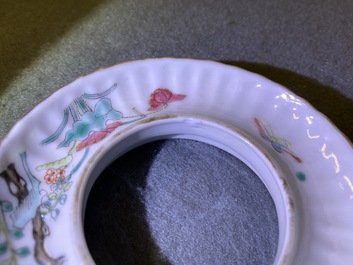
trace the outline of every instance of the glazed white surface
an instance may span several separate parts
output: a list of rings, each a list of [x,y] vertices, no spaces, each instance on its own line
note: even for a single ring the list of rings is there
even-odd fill
[[[136,112],[146,114],[136,124],[149,118],[170,115],[199,116],[225,124],[240,131],[251,139],[275,161],[283,173],[293,199],[296,213],[296,247],[287,255],[295,257],[289,264],[349,264],[353,262],[351,247],[353,243],[352,225],[353,221],[353,204],[353,153],[352,146],[330,121],[305,101],[279,85],[265,78],[238,68],[212,62],[183,59],[170,59],[166,58],[132,62],[119,65],[99,71],[78,80],[59,90],[39,105],[23,119],[19,121],[0,145],[0,172],[4,171],[10,163],[14,163],[20,175],[25,175],[19,154],[26,151],[29,170],[39,180],[42,192],[50,193],[50,187],[45,184],[43,172],[36,168],[41,165],[66,157],[72,146],[57,148],[65,139],[65,133],[71,129],[73,123],[70,119],[62,134],[53,142],[44,146],[39,144],[58,128],[63,116],[63,111],[75,99],[85,94],[102,93],[116,84],[115,90],[104,97],[110,99],[114,110],[120,111],[124,117],[136,116]],[[55,219],[45,219],[50,229],[50,236],[45,238],[45,249],[54,258],[64,256],[64,264],[84,264],[93,263],[84,241],[81,220],[83,198],[88,178],[94,169],[89,166],[91,161],[93,166],[111,147],[119,144],[127,135],[138,128],[132,123],[118,127],[98,143],[91,145],[83,164],[74,175],[70,189],[66,191],[67,199],[64,205],[59,205],[60,215]],[[164,88],[176,95],[183,95],[187,97],[166,104],[167,107],[148,112],[150,96],[159,88]],[[273,134],[273,141],[288,144],[288,152],[275,150],[273,144],[260,135],[255,119]],[[34,246],[30,221],[23,229],[24,236],[16,244]],[[0,201],[10,201],[15,207],[17,200],[9,193],[4,181],[0,178]],[[85,151],[76,152],[67,168],[69,172],[82,158]],[[21,264],[35,263],[34,257],[30,255],[17,261]],[[98,98],[88,103],[92,108],[98,103]],[[6,223],[11,225],[11,218],[6,214]],[[0,259],[2,263],[8,257],[4,254]],[[306,178],[297,177],[298,172]],[[293,156],[300,158],[299,163]],[[286,261],[283,257],[278,262]],[[133,120],[127,118],[123,121]]]

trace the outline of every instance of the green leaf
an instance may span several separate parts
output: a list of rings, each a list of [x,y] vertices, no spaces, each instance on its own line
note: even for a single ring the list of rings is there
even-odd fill
[[[306,175],[302,172],[297,172],[296,175],[297,179],[303,182],[306,180]]]
[[[0,255],[5,254],[7,251],[7,247],[8,249],[6,242],[5,243],[1,243],[0,246]]]
[[[25,257],[29,255],[30,253],[30,251],[28,247],[24,247],[20,248],[16,250],[16,254],[20,257]]]
[[[54,192],[53,192],[49,194],[48,197],[50,201],[57,200],[58,199],[58,195]]]
[[[65,183],[62,187],[62,190],[66,192],[66,191],[70,189],[72,182],[67,182],[69,183]]]
[[[56,208],[56,210],[55,208],[52,212],[51,210],[51,216],[55,221],[57,219],[60,213],[60,210]]]
[[[52,191],[56,191],[61,189],[61,184],[59,181],[58,183],[52,184],[50,187]]]
[[[50,209],[52,206],[50,202],[49,201],[45,201],[42,203],[42,207],[48,209]]]
[[[1,204],[3,212],[11,212],[13,209],[13,207],[11,203],[7,201],[3,201],[2,203],[1,201]]]
[[[15,230],[11,232],[11,237],[16,240],[17,240],[23,237],[24,235],[22,231],[20,230]]]
[[[60,195],[59,199],[59,203],[62,205],[64,205],[67,199],[67,195],[65,194],[61,194],[63,195]]]

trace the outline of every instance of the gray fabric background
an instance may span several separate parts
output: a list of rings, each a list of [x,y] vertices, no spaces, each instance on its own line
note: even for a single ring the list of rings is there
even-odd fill
[[[103,172],[91,192],[86,213],[86,238],[92,254],[98,264],[161,264],[165,265],[178,264],[272,264],[276,252],[278,237],[278,226],[276,212],[271,197],[261,181],[251,170],[234,157],[212,146],[189,140],[166,140],[140,147],[120,158]]]
[[[209,59],[235,65],[263,75],[287,87],[310,102],[332,120],[349,139],[353,140],[353,91],[352,87],[353,21],[353,0],[294,1],[284,0],[205,0],[201,1],[181,0],[123,0],[108,1],[101,0],[69,1],[20,0],[0,2],[0,139],[6,134],[17,120],[54,91],[72,81],[97,69],[128,60],[167,56]],[[103,173],[92,193],[93,202],[89,204],[86,229],[88,242],[98,264],[271,264],[275,251],[277,234],[274,207],[265,189],[245,166],[223,152],[203,144],[186,141],[167,141],[146,146],[116,162]]]

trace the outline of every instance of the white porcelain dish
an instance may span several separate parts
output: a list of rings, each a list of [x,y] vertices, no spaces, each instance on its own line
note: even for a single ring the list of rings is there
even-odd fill
[[[279,221],[279,242],[274,264],[353,264],[353,149],[348,140],[321,114],[305,101],[279,85],[265,78],[238,68],[207,61],[165,58],[144,60],[122,64],[86,76],[59,90],[43,102],[17,123],[0,145],[0,264],[94,264],[86,245],[82,227],[82,218],[88,193],[95,179],[107,165],[125,152],[141,144],[162,138],[184,138],[200,140],[217,146],[235,155],[251,167],[263,181],[274,199]]]

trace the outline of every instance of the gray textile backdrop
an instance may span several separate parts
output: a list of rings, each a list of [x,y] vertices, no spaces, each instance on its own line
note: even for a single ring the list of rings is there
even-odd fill
[[[235,65],[263,75],[287,87],[310,102],[327,116],[352,140],[353,136],[353,0],[296,0],[202,0],[198,1],[186,0],[90,0],[72,1],[18,0],[0,2],[0,139],[6,134],[17,120],[57,89],[100,68],[131,60],[165,56],[209,59]],[[88,245],[97,264],[271,264],[275,255],[278,234],[275,208],[270,196],[258,178],[238,160],[222,151],[202,143],[184,140],[166,140],[140,147],[118,160],[104,172],[93,189],[88,206],[85,227]]]

